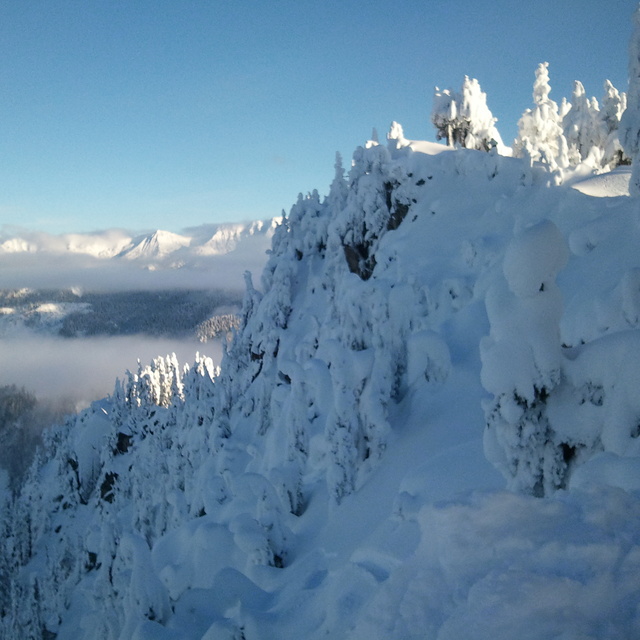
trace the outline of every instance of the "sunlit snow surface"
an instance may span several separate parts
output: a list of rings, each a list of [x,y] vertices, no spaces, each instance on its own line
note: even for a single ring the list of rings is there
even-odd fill
[[[96,638],[241,640],[318,638],[391,639],[621,639],[640,637],[640,330],[640,300],[638,202],[626,196],[594,197],[560,185],[543,168],[495,155],[417,143],[357,150],[349,188],[338,179],[324,204],[314,194],[300,200],[274,238],[273,252],[258,290],[248,287],[244,324],[213,383],[204,359],[181,378],[171,360],[160,361],[52,437],[48,461],[25,487],[7,550],[23,561],[5,620],[6,638],[33,625],[58,633],[57,639]],[[24,527],[31,521],[31,549],[25,549]],[[388,215],[399,212],[399,224],[387,225]],[[164,392],[170,406],[154,406]]]
[[[574,188],[588,195],[596,197],[606,197],[629,196],[629,182],[631,174],[631,167],[619,167],[613,171],[584,179],[573,184]]]

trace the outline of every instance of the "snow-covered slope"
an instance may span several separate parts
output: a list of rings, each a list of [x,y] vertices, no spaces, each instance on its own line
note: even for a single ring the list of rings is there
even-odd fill
[[[339,163],[328,197],[301,196],[275,232],[270,258],[257,288],[248,277],[241,326],[218,371],[203,357],[185,370],[170,356],[128,375],[111,395],[48,435],[44,455],[32,469],[19,497],[5,509],[0,571],[9,587],[0,593],[4,637],[208,639],[452,639],[640,638],[640,444],[640,296],[638,202],[630,197],[593,197],[561,184],[543,166],[492,154],[392,139],[387,147],[373,143],[356,150],[347,180]]]

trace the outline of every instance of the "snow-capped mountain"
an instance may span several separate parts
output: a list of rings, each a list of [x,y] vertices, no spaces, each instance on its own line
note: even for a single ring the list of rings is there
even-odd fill
[[[122,230],[112,229],[99,232],[80,234],[76,233],[53,235],[42,232],[32,232],[20,230],[10,229],[0,236],[0,255],[7,254],[35,253],[52,254],[80,254],[100,258],[108,258],[118,255],[131,241],[131,235]]]
[[[135,239],[120,252],[117,256],[132,260],[151,260],[163,258],[191,244],[191,238],[166,231],[158,230],[151,234]]]
[[[205,225],[187,230],[182,234],[159,230],[149,234],[134,237],[121,230],[109,230],[87,234],[67,234],[55,236],[40,233],[7,237],[0,247],[0,339],[29,334],[75,337],[81,335],[128,335],[135,333],[158,335],[179,335],[200,333],[199,325],[208,320],[219,306],[226,314],[235,309],[242,296],[244,270],[263,268],[277,220]],[[164,314],[158,314],[153,307],[162,301]]]
[[[328,196],[301,196],[273,235],[271,255],[257,287],[248,275],[241,325],[218,371],[205,356],[186,369],[173,357],[159,358],[124,377],[111,395],[46,435],[44,449],[14,501],[4,494],[0,608],[3,637],[216,639],[250,640],[315,638],[392,639],[630,638],[640,636],[640,452],[639,445],[640,315],[638,198],[607,194],[607,180],[600,181],[597,197],[572,188],[569,174],[529,160],[405,140],[396,129],[387,146],[371,142],[356,151],[347,178],[339,162]]]
[[[0,244],[0,250],[4,253],[16,253],[33,252],[37,250],[37,246],[21,238],[9,238]]]
[[[279,218],[245,223],[222,223],[192,228],[181,234],[159,229],[143,235],[134,235],[124,230],[111,229],[94,233],[53,235],[40,232],[8,230],[0,238],[0,256],[9,254],[36,253],[62,255],[84,255],[100,259],[121,258],[142,263],[168,266],[179,257],[182,265],[201,256],[224,255],[239,249],[248,238],[255,244],[259,239],[266,248]]]
[[[194,253],[201,255],[218,255],[225,254],[237,248],[240,243],[249,238],[258,238],[265,235],[270,239],[279,219],[273,219],[268,221],[256,221],[245,224],[219,226],[207,241],[199,243],[194,249]]]
[[[0,238],[0,290],[13,290],[27,288],[35,290],[81,290],[87,292],[139,291],[165,289],[211,289],[241,291],[245,288],[242,275],[246,269],[258,271],[263,268],[274,231],[280,218],[242,223],[209,224],[187,229],[179,234],[163,230],[137,236],[123,230],[109,230],[87,234],[70,234],[54,235],[7,230]]]

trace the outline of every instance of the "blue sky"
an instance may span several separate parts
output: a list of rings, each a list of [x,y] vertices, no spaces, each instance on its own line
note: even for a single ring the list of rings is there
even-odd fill
[[[324,195],[332,178],[335,152],[342,152],[347,165],[355,147],[368,139],[374,126],[383,138],[392,119],[401,123],[408,138],[434,140],[434,130],[429,120],[434,85],[459,89],[465,74],[479,79],[506,143],[512,141],[520,114],[531,105],[531,88],[537,63],[549,61],[553,99],[570,98],[573,80],[582,80],[589,95],[602,96],[602,82],[608,77],[618,89],[627,90],[627,46],[636,0],[496,0],[422,1],[342,0],[264,0],[3,0],[0,6],[0,225],[14,225],[55,233],[121,227],[138,231],[160,228],[176,231],[197,224],[272,217],[289,208],[298,195],[316,188]]]

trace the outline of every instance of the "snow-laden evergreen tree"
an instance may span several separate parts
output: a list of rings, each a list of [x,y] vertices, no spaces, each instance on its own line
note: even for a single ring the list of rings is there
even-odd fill
[[[514,143],[513,149],[515,157],[530,157],[532,161],[540,161],[546,163],[552,170],[569,167],[568,148],[567,142],[562,129],[562,118],[557,104],[549,96],[551,89],[549,82],[548,62],[540,64],[536,70],[536,77],[533,87],[533,97],[534,107],[525,111],[518,123],[518,135]]]
[[[390,130],[387,134],[387,138],[390,149],[398,149],[403,147],[407,145],[408,141],[406,140],[402,126],[398,122],[393,121],[390,126]]]
[[[504,281],[499,280],[487,296],[487,310],[491,326],[491,335],[481,343],[483,385],[495,396],[486,405],[487,427],[485,433],[485,449],[487,456],[508,477],[511,488],[542,496],[564,486],[566,479],[566,469],[562,462],[564,449],[557,442],[545,408],[549,397],[560,384],[562,377],[562,357],[559,326],[562,310],[562,298],[554,279],[566,263],[569,254],[563,238],[557,227],[548,220],[522,232],[508,247],[503,264]]]
[[[622,116],[626,109],[627,96],[625,92],[619,92],[610,81],[606,80],[604,84],[604,94],[601,101],[600,116],[600,124],[603,153],[602,164],[605,169],[611,169],[623,164],[629,164],[629,159],[625,154],[620,139],[619,129]]]
[[[556,445],[546,413],[546,402],[561,380],[560,317],[562,313],[562,299],[554,278],[566,262],[568,252],[561,234],[553,223],[545,221],[527,230],[512,242],[507,250],[503,268],[505,281],[499,280],[487,296],[487,310],[491,326],[491,335],[481,343],[483,384],[495,397],[486,404],[487,428],[485,432],[485,450],[488,458],[501,469],[514,489],[542,496],[562,486],[565,479],[562,474],[555,471],[557,459],[562,457],[562,448]]]
[[[438,140],[445,139],[448,146],[452,146],[463,143],[466,136],[466,132],[459,132],[457,96],[451,89],[440,90],[439,87],[435,87],[432,107],[431,120],[436,129],[436,136]]]
[[[484,441],[486,456],[506,477],[511,488],[538,496],[548,496],[560,489],[566,489],[585,463],[604,455],[619,465],[619,474],[640,452],[638,421],[640,402],[634,388],[640,372],[639,356],[640,350],[640,280],[633,259],[617,271],[618,282],[613,291],[582,309],[585,321],[568,330],[558,283],[569,254],[560,228],[547,220],[527,228],[516,236],[507,247],[502,266],[504,279],[497,279],[487,293],[485,301],[490,324],[490,334],[480,342],[483,386],[494,396],[484,405],[487,423]],[[582,259],[594,250],[593,242],[602,226],[604,216],[568,238],[573,251]],[[599,309],[610,309],[607,318],[596,320]],[[617,243],[634,246],[636,235],[628,241],[618,238]],[[573,290],[565,284],[564,294],[571,298]],[[628,222],[634,215],[630,207],[625,216]]]
[[[481,89],[478,80],[465,76],[460,92],[435,88],[431,120],[437,130],[437,139],[446,139],[448,146],[459,146],[464,148],[488,151],[492,148],[503,146],[502,140],[495,124],[497,120],[492,114],[487,105],[487,96]]]
[[[493,148],[502,146],[502,140],[495,125],[497,119],[492,114],[487,105],[487,98],[486,93],[482,91],[478,80],[465,76],[461,91],[462,100],[460,112],[469,119],[469,131],[465,140],[465,148],[487,151]]]
[[[346,205],[349,190],[347,182],[345,178],[345,173],[341,154],[337,151],[334,166],[335,174],[329,189],[329,194],[327,197],[327,201],[331,215],[337,215]]]
[[[634,14],[633,21],[634,27],[629,46],[629,85],[627,95],[627,107],[622,116],[620,124],[620,140],[625,153],[632,161],[632,175],[630,183],[630,193],[635,196],[640,195],[640,4]]]
[[[562,125],[568,148],[568,159],[571,165],[577,165],[586,160],[590,155],[593,167],[600,166],[604,143],[600,138],[601,131],[599,126],[600,116],[598,105],[595,99],[589,99],[581,82],[575,80],[571,103],[571,107],[562,119]]]
[[[389,150],[383,145],[374,145],[368,148],[359,147],[354,153],[353,164],[349,177],[351,188],[350,197],[345,212],[340,216],[339,223],[343,225],[338,231],[349,269],[363,279],[369,279],[375,265],[375,248],[390,218],[390,194],[393,186],[392,181],[386,179],[390,160]]]

